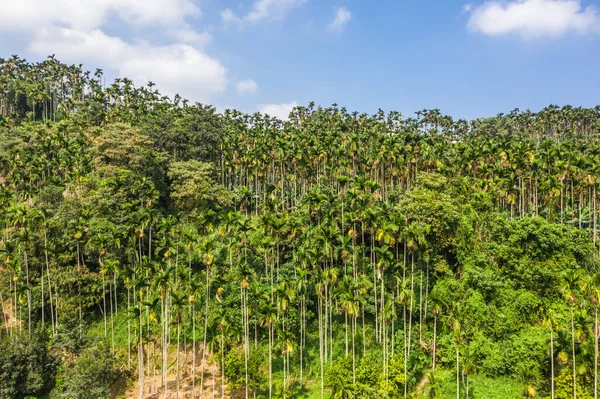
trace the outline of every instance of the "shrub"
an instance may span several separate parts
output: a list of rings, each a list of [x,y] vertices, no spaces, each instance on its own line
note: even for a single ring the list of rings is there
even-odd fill
[[[58,380],[57,387],[53,392],[52,399],[104,399],[114,396],[121,388],[125,380],[125,376],[117,367],[114,357],[106,349],[91,348],[84,351],[75,361],[73,365],[65,365],[62,376]]]
[[[47,342],[45,336],[34,335],[30,340],[24,337],[3,339],[0,343],[0,398],[24,398],[28,396],[38,397],[46,395],[53,387],[58,360],[48,351]]]

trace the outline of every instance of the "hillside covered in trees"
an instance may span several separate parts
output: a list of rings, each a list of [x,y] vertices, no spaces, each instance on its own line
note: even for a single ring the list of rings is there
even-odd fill
[[[0,398],[323,398],[597,398],[600,288],[598,215],[600,211],[600,110],[550,106],[538,112],[519,111],[471,121],[455,120],[435,110],[424,110],[409,118],[397,113],[358,114],[339,107],[296,107],[287,121],[230,111],[220,114],[213,107],[162,96],[151,83],[141,88],[124,78],[106,86],[101,70],[91,74],[52,58],[37,64],[15,57],[0,62]]]

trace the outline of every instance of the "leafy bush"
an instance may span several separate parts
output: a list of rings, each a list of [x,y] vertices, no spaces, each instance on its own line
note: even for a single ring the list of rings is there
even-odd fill
[[[473,355],[475,364],[477,371],[482,373],[487,376],[492,377],[503,375],[506,371],[505,363],[502,356],[501,347],[499,343],[487,337],[481,332],[477,332],[469,344],[469,350]]]
[[[338,399],[346,399],[354,396],[354,388],[353,384],[352,359],[346,356],[347,357],[339,357],[327,371],[325,383],[327,387],[331,388],[333,398]]]
[[[509,369],[509,373],[514,376],[517,376],[520,370],[526,369],[531,370],[541,375],[544,368],[549,361],[548,354],[547,334],[543,329],[536,327],[529,327],[512,336],[512,339],[505,341],[509,344],[506,349],[504,362]]]
[[[37,397],[45,395],[52,389],[58,361],[48,349],[45,337],[35,334],[30,340],[24,337],[14,338],[6,338],[0,342],[0,398],[13,398],[17,399],[32,396]]]
[[[74,364],[64,364],[61,377],[57,381],[57,387],[52,393],[51,399],[103,399],[108,398],[114,395],[122,388],[126,376],[118,368],[114,358],[107,349],[91,348],[86,350],[75,360]]]
[[[244,388],[246,375],[243,346],[229,351],[225,358],[225,375],[230,384],[231,388],[235,391]],[[261,372],[261,361],[268,359],[263,350],[260,354],[256,351],[252,351],[248,360],[248,369],[249,389],[254,390],[258,390],[265,379],[265,374]]]
[[[555,399],[569,399],[573,398],[573,381],[571,372],[569,367],[564,367],[555,379]],[[582,378],[577,378],[577,399],[591,399],[593,396],[585,388],[584,382]]]

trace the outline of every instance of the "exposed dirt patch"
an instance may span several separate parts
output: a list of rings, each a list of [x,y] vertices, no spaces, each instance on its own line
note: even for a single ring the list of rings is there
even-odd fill
[[[416,392],[418,395],[422,393],[425,386],[429,381],[428,377],[426,374],[419,383],[416,388]]]
[[[176,352],[169,353],[168,363],[169,367],[165,385],[163,386],[161,370],[152,368],[148,376],[147,364],[144,379],[144,399],[176,399],[199,398],[201,393],[203,398],[218,399],[232,399],[226,386],[224,396],[222,394],[221,375],[217,360],[210,353],[206,353],[204,372],[204,380],[202,385],[202,361],[203,345],[197,345],[195,368],[191,346],[187,351],[180,352],[179,383],[179,389],[177,382]],[[126,399],[139,399],[139,380],[127,391]],[[166,385],[166,397],[165,394],[165,386]]]

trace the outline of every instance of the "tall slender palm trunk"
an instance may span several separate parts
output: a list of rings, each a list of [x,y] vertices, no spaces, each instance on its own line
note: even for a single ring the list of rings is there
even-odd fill
[[[205,303],[204,322],[203,343],[202,354],[201,371],[200,394],[201,399],[203,395],[204,383],[205,365],[207,346],[208,318],[209,303],[210,293],[210,274],[208,266],[206,272],[206,294]]]
[[[196,379],[196,355],[197,351],[196,344],[196,334],[195,311],[195,306],[193,303],[191,308],[192,328],[192,391],[195,395]]]
[[[598,367],[598,308],[596,305],[595,310],[595,314],[594,337],[594,399],[597,399]]]
[[[456,395],[457,399],[460,399],[460,389],[459,370],[459,347],[457,342],[456,347]]]
[[[409,320],[408,341],[407,343],[408,347],[407,352],[407,356],[410,357],[411,348],[412,326],[413,311],[414,293],[414,251],[411,255],[411,282],[410,299]]]
[[[437,314],[434,314],[434,329],[433,344],[432,363],[432,372],[435,372],[436,360],[436,356],[437,336]]]
[[[141,300],[140,302],[139,325],[139,334],[138,357],[138,368],[139,376],[138,374],[139,392],[139,398],[142,399],[144,398],[144,359],[143,336],[142,332],[143,326],[143,322],[141,308]]]
[[[225,399],[225,360],[224,362],[225,357],[224,352],[225,352],[224,341],[224,328],[222,328],[221,331],[221,397]]]
[[[554,399],[555,384],[554,383],[554,347],[553,330],[551,326],[551,338],[550,342],[551,346],[551,351],[550,355],[551,359],[551,399]]]
[[[49,298],[49,307],[51,318],[52,330],[53,334],[56,334],[56,329],[54,313],[53,309],[53,305],[52,288],[50,272],[49,263],[49,259],[47,245],[47,232],[44,228],[44,250],[46,267],[47,275],[48,288]],[[43,267],[42,269],[42,281],[43,279]]]
[[[576,376],[576,366],[575,345],[575,341],[574,318],[574,314],[573,305],[571,305],[571,318],[572,352],[572,359],[573,365],[572,363],[573,381],[573,399],[576,399],[577,395]]]
[[[272,399],[272,376],[273,372],[272,367],[272,357],[273,335],[273,326],[271,323],[269,326],[269,345],[268,349],[269,363],[269,399]]]

